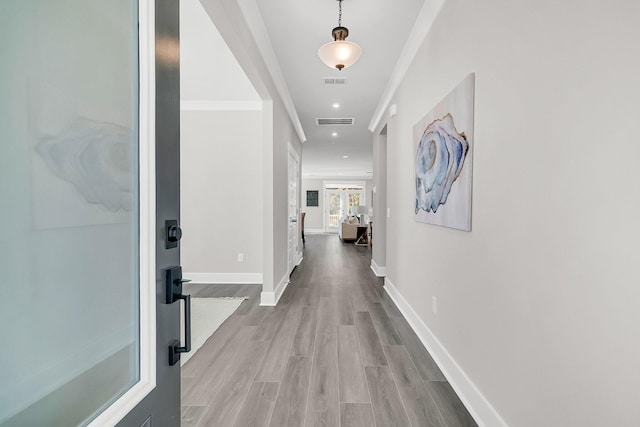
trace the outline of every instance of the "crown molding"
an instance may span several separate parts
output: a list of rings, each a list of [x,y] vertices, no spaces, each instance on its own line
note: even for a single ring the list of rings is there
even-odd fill
[[[371,132],[375,132],[380,123],[387,108],[410,67],[419,49],[426,38],[438,14],[446,0],[425,0],[424,4],[402,51],[399,59],[393,71],[390,79],[382,95],[368,128]]]
[[[307,140],[285,80],[273,49],[269,36],[255,0],[238,0],[238,6],[248,25],[250,31],[261,54],[273,81],[286,109],[295,130],[302,144]]]
[[[183,111],[262,111],[262,101],[228,101],[206,100],[180,100],[180,110]]]

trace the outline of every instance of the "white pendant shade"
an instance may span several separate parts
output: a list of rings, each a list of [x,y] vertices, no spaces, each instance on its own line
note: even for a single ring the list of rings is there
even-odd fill
[[[362,48],[355,43],[343,40],[338,40],[326,44],[320,47],[318,51],[318,55],[325,64],[330,67],[339,69],[346,68],[354,64],[359,58],[362,52]]]

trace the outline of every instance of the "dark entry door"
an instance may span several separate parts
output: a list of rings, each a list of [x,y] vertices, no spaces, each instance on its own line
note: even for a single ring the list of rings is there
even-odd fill
[[[179,220],[179,75],[178,0],[40,0],[0,1],[0,149],[0,267],[4,297],[0,299],[0,336],[6,351],[0,352],[0,426],[146,425],[176,426],[180,425],[179,364],[169,365],[169,347],[180,335],[179,303],[166,303],[166,270],[179,265],[179,246],[167,248],[166,220]]]
[[[156,90],[155,125],[156,155],[155,166],[156,188],[156,275],[157,279],[156,298],[157,331],[156,358],[157,381],[156,388],[139,404],[130,413],[119,425],[137,427],[149,422],[152,427],[180,426],[180,363],[169,365],[169,346],[176,345],[175,340],[180,337],[179,301],[168,305],[166,284],[167,270],[180,264],[179,242],[175,242],[176,238],[168,238],[168,229],[174,220],[179,222],[180,206],[180,134],[179,37],[179,0],[157,0],[155,6],[155,76]]]

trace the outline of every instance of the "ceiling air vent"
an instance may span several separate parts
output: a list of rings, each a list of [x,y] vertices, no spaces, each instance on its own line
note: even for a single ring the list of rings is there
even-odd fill
[[[346,85],[347,81],[347,78],[339,77],[324,77],[323,80],[325,85]]]
[[[332,125],[354,125],[356,119],[352,118],[316,118],[316,121],[318,126]]]

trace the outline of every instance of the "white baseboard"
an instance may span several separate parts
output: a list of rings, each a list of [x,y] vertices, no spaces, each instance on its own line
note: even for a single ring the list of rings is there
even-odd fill
[[[371,266],[370,264],[371,269],[377,277],[385,277],[386,275],[386,267],[384,266],[378,266],[374,260],[372,258],[371,262]]]
[[[274,292],[262,292],[260,306],[276,306],[279,300],[286,288],[289,283],[289,274],[285,274],[285,275],[275,289]]]
[[[324,234],[325,232],[325,230],[323,229],[306,229],[304,230],[305,234]]]
[[[263,277],[262,273],[183,273],[183,277],[190,280],[194,284],[263,284]]]
[[[384,287],[387,293],[395,303],[423,344],[429,352],[451,385],[479,426],[507,427],[507,424],[466,374],[422,320],[411,306],[387,277],[385,283]]]

